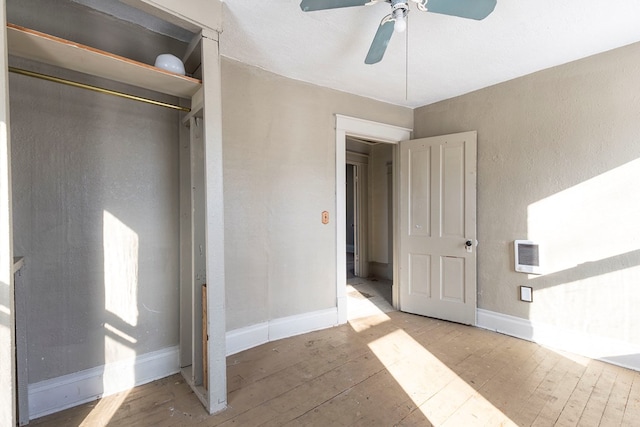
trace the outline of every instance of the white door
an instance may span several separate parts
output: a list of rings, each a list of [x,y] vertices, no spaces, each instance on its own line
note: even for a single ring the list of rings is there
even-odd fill
[[[476,156],[477,135],[475,131],[408,141],[400,142],[400,272],[400,309],[407,312],[475,326],[476,320]]]

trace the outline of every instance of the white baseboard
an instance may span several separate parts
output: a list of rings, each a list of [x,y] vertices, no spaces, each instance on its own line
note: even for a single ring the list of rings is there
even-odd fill
[[[28,397],[29,419],[34,419],[88,402],[156,380],[179,372],[179,348],[176,346],[140,355],[130,359],[116,362],[28,385]]]
[[[337,325],[337,308],[322,310],[273,320],[269,322],[269,341],[272,341],[293,336],[302,334],[313,331],[332,327]]]
[[[129,389],[179,372],[179,349],[177,346],[141,355],[134,358],[97,367],[28,385],[29,419],[34,419]],[[338,324],[338,312],[336,308],[332,308],[278,319],[230,331],[226,333],[227,353],[229,355],[272,341],[334,326]]]
[[[227,355],[231,355],[265,343],[285,338],[335,326],[338,324],[338,312],[336,308],[323,310],[276,319],[227,332],[226,337],[226,341]]]
[[[372,276],[389,280],[393,280],[393,267],[391,263],[369,262],[369,270],[370,276]]]
[[[226,333],[226,354],[229,355],[235,354],[253,347],[269,342],[269,322],[264,322],[233,330]]]
[[[581,332],[530,320],[482,309],[477,309],[477,326],[486,329],[534,342],[544,346],[600,360],[640,372],[640,346],[630,343],[605,337],[588,334]]]

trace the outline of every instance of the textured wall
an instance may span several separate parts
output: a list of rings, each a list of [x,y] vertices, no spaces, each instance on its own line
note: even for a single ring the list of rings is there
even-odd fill
[[[26,259],[24,283],[28,288],[28,341],[29,379],[31,383],[176,345],[178,341],[178,118],[175,112],[22,76],[10,75],[14,209],[14,251]],[[24,68],[39,69],[34,63]]]
[[[391,236],[389,228],[389,214],[390,214],[388,181],[389,179],[387,163],[391,165],[393,145],[389,144],[378,144],[373,146],[371,151],[369,168],[370,178],[369,184],[370,188],[370,209],[369,213],[370,223],[370,244],[369,261],[378,263],[387,264],[392,262],[392,252],[389,251],[389,239]]]
[[[10,78],[14,209],[14,251],[27,259],[22,281],[28,288],[27,336],[28,340],[29,384],[177,345],[179,320],[178,271],[179,248],[178,175],[178,112],[13,74]],[[8,3],[8,20],[152,63],[158,51],[169,51],[177,46],[175,42],[135,27],[67,3],[28,0]],[[12,65],[174,103],[174,98],[11,57]]]
[[[223,58],[223,120],[226,246],[227,328],[231,330],[268,320],[336,306],[335,265],[336,254],[335,171],[335,113],[408,127],[412,126],[413,114],[411,110],[287,79]],[[330,212],[332,222],[328,225],[321,224],[321,213],[324,209]]]
[[[527,76],[415,110],[415,136],[422,137],[472,130],[478,130],[478,303],[481,308],[638,344],[640,340],[637,326],[640,321],[638,284],[640,280],[640,197],[638,187],[640,176],[640,61],[640,43]],[[512,241],[521,238],[540,240],[545,276],[530,276],[514,272]],[[533,305],[517,301],[518,285],[531,285],[534,289]]]

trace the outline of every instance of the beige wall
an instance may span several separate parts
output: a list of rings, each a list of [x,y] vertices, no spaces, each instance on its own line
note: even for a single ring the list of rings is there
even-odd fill
[[[26,322],[30,384],[178,345],[179,278],[178,145],[179,112],[10,73],[10,87],[14,254],[26,257],[21,279],[26,288]],[[108,43],[123,46],[132,40],[164,50],[176,46],[174,41],[96,14],[86,13],[72,5],[29,1],[7,4],[9,21],[40,28],[38,22],[52,16],[64,15],[57,25],[72,27],[69,22],[83,22],[78,33],[70,34],[70,38],[80,42],[87,26],[108,37]],[[11,57],[10,65],[168,102],[176,102],[175,98]],[[54,30],[56,19],[45,21]]]
[[[407,127],[412,127],[413,116],[412,110],[288,79],[223,58],[223,116],[227,306],[227,329],[231,330],[265,321],[336,306],[335,139],[335,113]],[[328,225],[321,224],[321,213],[324,209],[330,212],[332,222]]]
[[[377,144],[372,147],[370,157],[369,176],[370,174],[369,189],[370,208],[369,215],[369,243],[370,247],[369,260],[372,264],[370,269],[375,275],[391,280],[393,276],[392,266],[393,250],[391,246],[392,238],[390,223],[391,206],[390,201],[390,170],[388,166],[392,163],[393,145],[389,144]]]
[[[478,303],[480,308],[639,345],[640,301],[640,197],[638,184],[640,175],[640,43],[544,71],[415,110],[415,136],[422,137],[472,130],[478,130]],[[514,272],[512,241],[524,237],[540,241],[546,275],[530,276]],[[534,286],[534,303],[518,302],[517,291],[520,285]]]
[[[27,288],[27,324],[29,384],[178,345],[178,236],[178,114],[173,111],[13,74],[10,75],[14,214],[14,252],[25,257],[23,280]],[[13,60],[12,65],[53,74],[51,68]],[[79,75],[57,72],[65,77],[80,79]],[[105,83],[90,78],[92,85]]]

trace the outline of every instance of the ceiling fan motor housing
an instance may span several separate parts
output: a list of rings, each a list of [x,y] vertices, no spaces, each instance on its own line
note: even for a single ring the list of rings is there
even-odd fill
[[[405,17],[408,12],[409,8],[408,4],[406,0],[391,0],[391,4],[394,16],[394,18],[397,12],[395,11],[402,11],[402,12]]]

